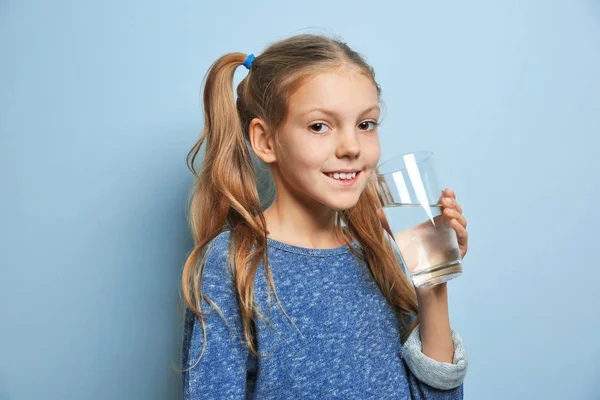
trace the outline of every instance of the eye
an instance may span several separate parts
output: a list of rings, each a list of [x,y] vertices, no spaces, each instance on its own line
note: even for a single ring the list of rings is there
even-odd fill
[[[320,134],[327,132],[320,130],[324,127],[327,128],[327,125],[323,123],[315,123],[311,125],[310,124],[310,129],[314,131],[316,133],[322,133]],[[312,129],[315,128],[317,129]]]
[[[376,129],[379,125],[380,124],[376,121],[364,121],[360,123],[359,126],[361,129],[362,130],[370,131]],[[370,129],[368,129],[369,124],[371,124],[372,128]],[[362,129],[363,126],[364,128],[366,124],[366,129]]]

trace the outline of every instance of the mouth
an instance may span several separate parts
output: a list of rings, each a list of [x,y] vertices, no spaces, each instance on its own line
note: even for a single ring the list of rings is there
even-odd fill
[[[332,183],[343,186],[350,186],[354,184],[358,179],[362,172],[361,170],[355,170],[351,172],[350,171],[346,172],[325,172],[323,173]]]

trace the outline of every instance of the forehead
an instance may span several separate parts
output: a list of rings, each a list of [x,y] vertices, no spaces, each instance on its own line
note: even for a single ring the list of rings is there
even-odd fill
[[[324,73],[320,73],[303,83],[293,94],[289,100],[289,109],[290,113],[298,115],[315,108],[323,108],[339,113],[361,111],[371,106],[378,104],[377,89],[371,78],[355,70],[343,70],[338,72]]]

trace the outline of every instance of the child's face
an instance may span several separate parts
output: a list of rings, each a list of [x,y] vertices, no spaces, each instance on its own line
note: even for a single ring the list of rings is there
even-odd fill
[[[349,209],[356,204],[378,162],[380,155],[380,146],[377,128],[380,112],[376,87],[369,78],[353,70],[349,69],[334,73],[323,73],[303,84],[289,99],[287,117],[280,131],[279,139],[285,154],[277,154],[276,168],[282,185],[278,185],[278,191],[285,190],[297,199],[336,210]],[[349,181],[330,177],[329,173],[342,170],[357,170],[356,178]]]

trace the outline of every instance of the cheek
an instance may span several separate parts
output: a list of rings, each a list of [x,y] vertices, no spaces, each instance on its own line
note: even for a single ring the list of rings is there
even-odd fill
[[[364,142],[361,145],[363,154],[365,161],[368,166],[373,168],[377,165],[380,158],[381,152],[381,148],[378,135],[374,135],[373,137],[365,138]]]
[[[327,148],[323,141],[313,140],[306,138],[303,140],[288,140],[282,143],[282,147],[284,154],[280,156],[282,169],[286,170],[291,174],[297,176],[305,177],[308,175],[304,172],[322,168],[322,167],[328,155]]]
[[[335,151],[334,142],[329,140],[322,140],[325,138],[308,138],[300,143],[295,143],[294,156],[295,160],[300,164],[312,168],[322,168],[324,164],[331,156]]]

